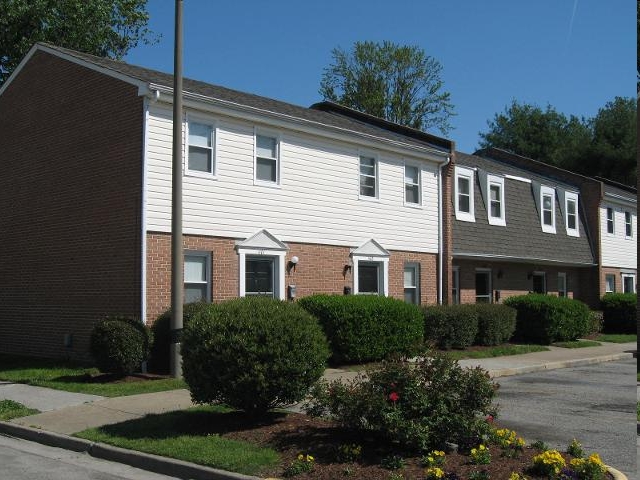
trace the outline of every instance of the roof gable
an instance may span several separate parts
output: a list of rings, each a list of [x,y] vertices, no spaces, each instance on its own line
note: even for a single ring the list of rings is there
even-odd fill
[[[236,249],[248,249],[271,250],[288,250],[288,246],[279,240],[264,228],[252,236],[242,241],[236,242]]]
[[[351,252],[351,255],[361,256],[378,257],[389,257],[389,252],[381,246],[378,242],[373,239],[370,239],[359,247]]]

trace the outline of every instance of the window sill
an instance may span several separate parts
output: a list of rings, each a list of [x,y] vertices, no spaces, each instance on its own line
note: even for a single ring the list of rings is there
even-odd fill
[[[506,220],[504,219],[492,217],[489,217],[488,219],[488,223],[493,226],[506,226]]]
[[[280,189],[282,188],[281,184],[272,182],[262,181],[258,180],[254,180],[254,186],[266,187],[267,188]]]
[[[379,203],[380,201],[381,200],[377,197],[368,196],[364,195],[359,195],[359,200],[361,200],[369,202]]]
[[[208,173],[210,172],[192,171],[188,170],[184,172],[184,177],[202,178],[210,180],[217,180],[218,178],[216,174]]]

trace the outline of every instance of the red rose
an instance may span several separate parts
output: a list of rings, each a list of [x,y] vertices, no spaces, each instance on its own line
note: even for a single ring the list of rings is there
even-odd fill
[[[398,393],[394,392],[391,392],[388,397],[390,401],[394,402],[394,403],[398,401],[400,397],[399,397]]]
[[[492,423],[494,421],[494,417],[492,415],[488,415],[486,418],[486,421],[490,423]]]

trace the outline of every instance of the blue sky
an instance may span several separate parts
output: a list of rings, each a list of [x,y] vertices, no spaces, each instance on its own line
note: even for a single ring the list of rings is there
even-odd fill
[[[321,100],[318,90],[323,71],[332,61],[331,50],[336,47],[349,50],[355,41],[392,41],[399,44],[416,45],[442,64],[444,87],[449,92],[457,114],[452,120],[453,129],[448,135],[462,152],[473,152],[478,144],[478,132],[487,130],[487,122],[514,100],[545,106],[549,103],[562,113],[590,117],[615,96],[634,96],[636,91],[636,2],[631,0],[395,0],[325,0],[321,2],[306,2],[301,0],[241,1],[184,0],[184,76],[304,106]],[[129,52],[125,61],[168,72],[173,70],[174,0],[149,0],[150,28],[163,36],[155,45],[141,45]]]

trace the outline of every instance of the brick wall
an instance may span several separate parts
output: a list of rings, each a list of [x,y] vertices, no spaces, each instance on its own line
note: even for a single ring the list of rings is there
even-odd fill
[[[291,257],[296,256],[300,259],[296,267],[285,273],[285,285],[296,285],[297,298],[318,293],[343,294],[345,286],[353,287],[352,271],[345,270],[345,265],[349,264],[350,248],[315,244],[288,243],[289,248],[285,262],[285,266]],[[211,253],[212,289],[212,300],[216,302],[237,297],[239,290],[239,257],[235,251],[235,239],[188,235],[183,238],[184,249],[195,250]],[[147,233],[147,323],[151,323],[170,306],[171,260],[171,241],[170,234],[162,233]],[[435,303],[437,299],[437,255],[409,252],[391,251],[389,262],[389,295],[400,299],[404,299],[404,263],[411,262],[420,263],[420,293],[422,303]]]
[[[0,149],[2,160],[0,186],[0,352],[48,356],[86,358],[89,334],[96,320],[106,314],[118,313],[134,315],[140,313],[140,225],[143,105],[136,88],[43,52],[37,52],[0,97]],[[73,347],[64,348],[64,334],[73,334]]]
[[[500,290],[500,303],[510,296],[523,295],[533,290],[533,280],[528,276],[533,271],[546,273],[546,284],[548,293],[557,295],[558,281],[558,272],[566,273],[568,292],[569,297],[585,301],[585,291],[588,292],[589,288],[585,278],[589,278],[591,274],[591,269],[558,267],[546,265],[535,265],[500,262],[496,263],[480,261],[454,260],[453,265],[459,267],[461,303],[475,303],[475,277],[476,269],[491,269],[491,282],[493,292]]]

